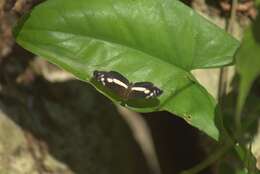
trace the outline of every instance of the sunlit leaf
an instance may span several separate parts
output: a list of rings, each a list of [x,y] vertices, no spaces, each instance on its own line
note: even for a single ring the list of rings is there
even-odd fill
[[[191,74],[190,69],[216,67],[231,64],[233,60],[233,55],[239,45],[237,41],[222,30],[206,20],[177,0],[79,0],[75,1],[67,0],[49,0],[36,7],[29,15],[24,18],[15,30],[16,39],[19,44],[36,54],[41,55],[51,62],[72,73],[81,80],[91,83],[102,93],[115,102],[121,103],[119,99],[108,91],[100,86],[91,79],[94,70],[118,71],[133,82],[142,81],[152,82],[165,92],[156,100],[127,102],[127,107],[140,112],[149,112],[159,110],[166,110],[184,118],[192,125],[202,130],[217,140],[218,131],[214,123],[216,102],[203,87],[199,85]]]

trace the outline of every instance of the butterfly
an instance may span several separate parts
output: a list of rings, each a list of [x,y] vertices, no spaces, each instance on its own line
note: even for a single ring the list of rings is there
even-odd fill
[[[150,82],[140,82],[132,83],[128,81],[129,80],[119,73],[115,71],[108,71],[110,72],[105,71],[101,71],[95,70],[93,73],[93,77],[96,81],[100,82],[103,86],[108,88],[119,96],[123,99],[125,100],[136,99],[151,99],[160,96],[163,92],[162,90],[155,86]]]

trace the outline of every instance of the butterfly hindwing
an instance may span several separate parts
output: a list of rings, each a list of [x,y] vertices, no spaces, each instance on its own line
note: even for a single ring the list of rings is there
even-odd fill
[[[153,83],[149,82],[137,82],[133,84],[135,85],[133,86],[145,87],[150,88],[148,87],[154,86]]]
[[[138,83],[134,83],[131,87],[130,92],[128,96],[129,99],[148,99],[153,98],[159,96],[162,92],[161,90],[153,85],[153,83],[149,82],[136,82]]]

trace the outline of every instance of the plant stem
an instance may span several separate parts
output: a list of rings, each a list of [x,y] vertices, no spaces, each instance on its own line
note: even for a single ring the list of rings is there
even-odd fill
[[[233,32],[233,27],[236,20],[236,12],[238,1],[239,0],[232,0],[232,6],[230,18],[228,24],[227,30],[231,35]]]
[[[219,81],[218,90],[218,101],[221,108],[223,108],[223,103],[222,99],[224,95],[225,97],[227,86],[228,69],[224,67],[220,69]]]
[[[221,106],[222,104],[222,98],[226,93],[228,77],[228,69],[224,67],[225,68],[221,68],[220,73],[219,83],[218,92],[218,99]],[[236,19],[236,11],[238,0],[232,0],[232,5],[231,14],[229,19],[228,24],[226,28],[227,32],[229,32],[231,34],[233,33],[233,29]]]
[[[238,2],[238,0],[232,0],[232,7],[231,14],[228,27],[227,29],[229,33],[232,33],[234,24],[236,19],[236,10]],[[239,136],[241,134],[242,130],[241,125],[241,108],[242,106],[239,107],[240,108],[238,111],[238,107],[239,106],[237,106],[236,111],[234,117],[235,126],[236,130],[234,131],[236,131],[236,135]]]

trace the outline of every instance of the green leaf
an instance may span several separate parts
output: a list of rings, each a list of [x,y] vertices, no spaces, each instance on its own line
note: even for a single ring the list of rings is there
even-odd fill
[[[240,114],[244,105],[246,98],[252,85],[254,81],[260,73],[260,19],[259,14],[255,22],[245,30],[244,35],[244,37],[240,48],[236,56],[236,64],[237,72],[238,72],[240,76],[239,93],[237,107],[237,114],[241,115]]]
[[[260,4],[260,0],[255,0],[256,7],[257,6],[259,6]]]
[[[102,93],[115,102],[121,102],[118,98],[96,83],[91,78],[94,70],[118,71],[133,82],[142,81],[151,81],[165,92],[157,100],[147,101],[136,101],[127,103],[128,108],[141,112],[149,112],[157,110],[166,110],[184,118],[191,124],[216,139],[218,138],[218,131],[214,123],[216,103],[204,88],[199,85],[189,71],[193,69],[223,66],[233,62],[233,55],[239,45],[237,41],[223,31],[200,16],[177,0],[79,0],[75,1],[67,0],[49,0],[36,7],[32,12],[23,19],[14,31],[17,41],[20,45],[36,54],[41,55],[51,62],[72,73],[81,80],[91,83]]]

